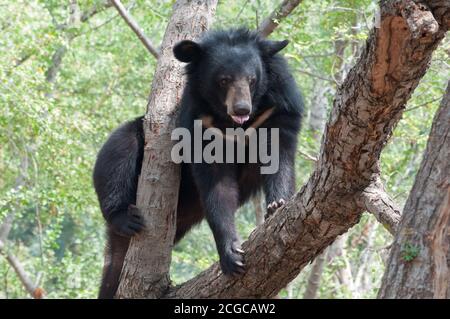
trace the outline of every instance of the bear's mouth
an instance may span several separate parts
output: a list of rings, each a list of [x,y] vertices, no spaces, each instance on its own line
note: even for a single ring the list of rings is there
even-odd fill
[[[235,123],[239,124],[240,125],[241,125],[247,121],[248,119],[249,121],[249,115],[237,116],[239,115],[231,115],[231,117]]]

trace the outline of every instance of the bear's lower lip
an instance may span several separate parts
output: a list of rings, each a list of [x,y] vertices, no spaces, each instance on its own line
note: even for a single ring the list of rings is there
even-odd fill
[[[241,125],[246,122],[249,118],[249,115],[241,116],[231,115],[232,118],[234,122],[235,122]]]

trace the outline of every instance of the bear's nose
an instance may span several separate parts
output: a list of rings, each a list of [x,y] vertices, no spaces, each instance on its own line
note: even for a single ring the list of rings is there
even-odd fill
[[[247,115],[250,113],[250,106],[248,103],[244,102],[239,102],[235,104],[233,109],[235,114],[236,115],[240,116]]]

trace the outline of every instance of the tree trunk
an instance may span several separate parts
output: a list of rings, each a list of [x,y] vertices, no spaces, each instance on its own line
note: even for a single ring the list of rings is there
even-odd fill
[[[262,225],[264,222],[264,212],[262,202],[263,204],[262,195],[259,191],[257,194],[252,197],[252,201],[255,212],[256,226]]]
[[[327,250],[326,250],[314,260],[314,263],[307,281],[307,287],[303,296],[303,299],[315,299],[317,295],[319,288],[322,275],[324,268],[327,255]]]
[[[397,234],[391,252],[388,264],[379,294],[379,298],[450,298],[446,293],[450,283],[449,279],[450,273],[447,258],[449,251],[448,235],[450,231],[450,94],[450,82],[449,82],[446,94],[435,117],[422,162],[413,187],[405,206]]]
[[[161,51],[153,81],[151,93],[144,122],[145,140],[146,142],[141,174],[139,180],[137,196],[137,205],[143,215],[146,225],[146,230],[132,239],[126,257],[117,294],[119,298],[157,298],[163,295],[170,283],[169,272],[174,235],[179,182],[179,167],[171,161],[170,155],[172,146],[171,133],[174,128],[177,108],[184,86],[182,70],[182,66],[173,56],[172,49],[174,44],[181,40],[194,38],[207,29],[211,22],[217,4],[216,0],[193,1],[185,0],[179,0],[174,4],[172,16],[168,24],[161,47]]]
[[[418,1],[400,0],[396,1],[381,1],[380,24],[371,31],[365,47],[357,63],[351,70],[336,95],[331,115],[326,127],[317,166],[307,183],[296,195],[251,234],[249,240],[243,244],[247,272],[238,278],[225,277],[221,272],[217,263],[192,280],[170,290],[166,296],[180,298],[273,297],[284,287],[312,260],[317,256],[340,235],[358,222],[364,207],[359,202],[359,197],[372,195],[362,191],[379,178],[379,161],[381,152],[403,112],[406,103],[427,69],[433,52],[444,36],[450,25],[450,3],[446,1],[427,1],[427,6]]]
[[[314,92],[311,99],[310,109],[310,113],[308,126],[313,132],[313,137],[315,141],[320,141],[324,130],[327,118],[327,103],[328,105],[326,94],[330,89],[322,80],[316,80],[314,87]]]
[[[324,81],[316,80],[310,106],[309,127],[313,133],[313,139],[319,143],[325,128],[327,113],[327,99],[325,94],[330,88],[325,85]],[[315,299],[319,288],[322,275],[326,262],[327,250],[326,250],[313,261],[313,265],[307,282],[307,286],[303,298],[306,299]]]

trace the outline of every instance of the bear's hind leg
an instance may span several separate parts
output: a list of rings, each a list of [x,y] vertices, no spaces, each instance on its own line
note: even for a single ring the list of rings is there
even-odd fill
[[[107,235],[107,245],[105,251],[104,264],[101,284],[98,297],[100,299],[113,299],[117,290],[125,256],[130,242],[130,238],[124,237],[117,234],[115,232],[108,228]]]

